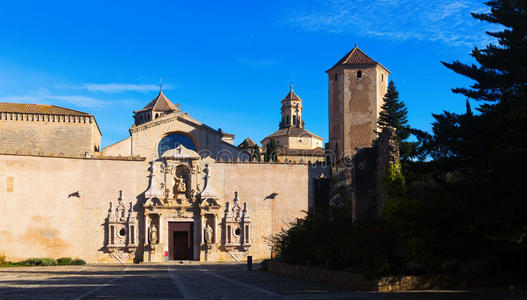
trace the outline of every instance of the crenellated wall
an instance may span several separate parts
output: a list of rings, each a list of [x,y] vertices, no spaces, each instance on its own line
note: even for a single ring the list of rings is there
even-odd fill
[[[78,156],[87,153],[92,154],[100,149],[100,145],[101,135],[93,116],[80,116],[64,115],[20,113],[0,112],[0,153],[10,153],[31,154],[46,153],[46,155]]]

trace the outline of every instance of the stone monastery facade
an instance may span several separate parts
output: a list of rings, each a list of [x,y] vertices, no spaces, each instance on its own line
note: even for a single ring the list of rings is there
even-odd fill
[[[100,150],[100,130],[93,115],[53,106],[30,104],[0,103],[0,253],[13,260],[35,257],[80,257],[89,262],[160,262],[169,260],[241,261],[249,254],[256,260],[272,256],[267,238],[279,232],[295,219],[302,217],[322,199],[319,181],[331,176],[331,169],[323,163],[312,164],[305,160],[290,160],[298,163],[268,163],[250,162],[233,143],[234,135],[214,129],[193,118],[171,102],[162,92],[143,108],[134,112],[134,125],[129,129],[130,137]],[[273,133],[286,150],[323,150],[322,139],[304,129],[302,101],[292,90],[282,102],[282,115],[279,131]],[[371,88],[379,68],[369,64],[364,66],[364,84],[342,70],[342,93],[349,93],[350,88],[360,90]],[[376,97],[360,101],[369,103],[371,123],[378,112],[377,95],[384,88],[375,86],[376,91],[369,94]],[[356,112],[345,108],[333,122],[344,122],[335,128],[354,126],[345,122]],[[330,128],[330,144],[336,139],[342,144],[342,133],[332,133]],[[336,100],[330,96],[330,109]],[[361,123],[365,123],[365,115],[360,115]],[[337,110],[329,112],[331,119]],[[350,66],[338,67],[348,70]]]

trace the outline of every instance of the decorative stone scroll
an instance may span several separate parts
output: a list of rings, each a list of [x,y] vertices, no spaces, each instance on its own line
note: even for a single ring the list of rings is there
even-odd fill
[[[106,247],[111,253],[115,250],[130,252],[138,246],[138,229],[137,231],[138,224],[136,216],[137,213],[133,211],[132,203],[130,202],[128,210],[123,203],[122,194],[121,190],[117,203],[117,205],[114,209],[111,201],[110,203],[110,207],[106,221],[106,230],[107,232]]]
[[[218,197],[217,193],[213,190],[211,182],[211,174],[212,172],[208,164],[205,164],[205,168],[204,171],[206,175],[204,179],[205,184],[205,188],[201,192],[199,195],[200,203],[200,208],[208,210],[213,209],[217,209],[220,207],[218,203]]]
[[[245,251],[247,251],[251,245],[251,221],[246,203],[243,203],[243,209],[240,205],[238,197],[238,192],[235,192],[235,197],[231,208],[229,201],[226,204],[225,215],[223,221],[223,225],[224,237],[222,243],[227,249],[232,248],[236,248]]]

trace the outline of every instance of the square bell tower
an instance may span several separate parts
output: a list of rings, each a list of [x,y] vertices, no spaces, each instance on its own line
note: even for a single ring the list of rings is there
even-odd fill
[[[329,124],[329,137],[328,148],[333,154],[335,162],[342,161],[351,162],[351,157],[361,148],[370,147],[377,136],[377,122],[385,94],[387,93],[389,71],[383,66],[369,57],[355,45],[355,47],[326,72],[328,76]]]

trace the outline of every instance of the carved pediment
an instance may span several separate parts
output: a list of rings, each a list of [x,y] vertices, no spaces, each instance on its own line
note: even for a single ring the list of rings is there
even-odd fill
[[[177,160],[198,160],[202,157],[196,152],[192,150],[188,149],[182,145],[180,145],[176,147],[176,148],[168,150],[163,153],[161,157],[164,159]]]

